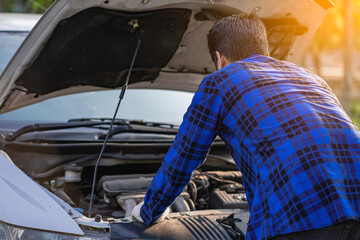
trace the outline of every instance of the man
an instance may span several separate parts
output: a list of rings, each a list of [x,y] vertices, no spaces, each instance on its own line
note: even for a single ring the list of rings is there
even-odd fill
[[[214,139],[218,135],[225,141],[238,167],[242,173],[248,201],[250,216],[246,239],[360,239],[360,132],[343,110],[339,102],[328,86],[321,78],[306,70],[291,63],[277,60],[269,57],[266,33],[264,25],[258,18],[244,14],[231,16],[220,20],[213,26],[208,35],[208,45],[213,60],[219,70],[205,77],[201,83],[185,115],[176,138],[165,158],[146,195],[143,206],[136,207],[133,212],[133,216],[148,226],[164,216],[163,212],[186,187],[194,170],[202,164]]]

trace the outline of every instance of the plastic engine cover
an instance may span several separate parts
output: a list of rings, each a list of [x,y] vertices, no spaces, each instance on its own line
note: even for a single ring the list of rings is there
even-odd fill
[[[222,240],[232,239],[225,229],[218,223],[217,219],[229,216],[232,212],[228,212],[213,210],[208,210],[204,211],[200,211],[184,213],[171,213],[168,218],[160,222],[149,227],[147,227],[143,224],[136,221],[122,219],[121,222],[115,222],[111,224],[112,239],[168,239],[177,240],[190,239],[201,240],[205,239]],[[239,213],[235,213],[236,218],[241,220],[245,227],[248,220],[248,216],[247,212],[234,210]],[[246,231],[246,227],[241,230]]]
[[[228,194],[226,191],[215,190],[211,193],[210,200],[210,206],[215,209],[233,209],[237,208],[246,209],[248,208],[248,205],[245,193]]]

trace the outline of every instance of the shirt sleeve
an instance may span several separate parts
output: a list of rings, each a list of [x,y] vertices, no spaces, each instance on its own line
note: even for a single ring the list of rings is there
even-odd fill
[[[144,204],[141,210],[141,216],[145,224],[149,225],[157,220],[165,210],[176,198],[184,189],[190,180],[193,171],[202,164],[213,141],[217,134],[217,130],[223,109],[223,105],[216,82],[207,76],[201,83],[192,100],[192,102],[184,116],[183,121],[173,143],[165,157],[159,170],[151,183],[144,200]]]

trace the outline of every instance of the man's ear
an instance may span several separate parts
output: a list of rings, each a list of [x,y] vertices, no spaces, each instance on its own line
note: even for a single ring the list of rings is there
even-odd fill
[[[216,51],[217,63],[216,62],[217,70],[218,70],[230,64],[231,62],[222,54],[218,51]]]

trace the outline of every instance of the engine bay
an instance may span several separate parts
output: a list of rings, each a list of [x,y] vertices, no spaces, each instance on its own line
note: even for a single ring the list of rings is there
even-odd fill
[[[152,226],[148,227],[132,219],[131,214],[134,207],[143,201],[147,190],[160,164],[154,164],[105,166],[100,167],[92,208],[91,215],[97,221],[105,221],[110,223],[112,239],[187,239],[191,238],[198,239],[244,239],[247,227],[249,216],[247,201],[244,188],[242,184],[242,174],[235,170],[216,170],[212,167],[204,165],[193,173],[191,180],[185,189],[170,206],[170,213],[166,220]],[[41,184],[82,214],[88,215],[90,200],[92,166],[82,166],[73,164],[65,166],[61,176],[54,177],[49,180],[43,179]]]
[[[171,213],[216,209],[247,209],[247,202],[245,192],[242,183],[242,174],[238,171],[195,171],[190,182],[180,196],[178,196],[171,206]],[[111,175],[106,174],[107,170],[104,175],[100,175],[96,185],[96,191],[91,215],[100,214],[103,219],[122,218],[130,217],[133,209],[136,205],[143,201],[146,191],[156,173],[115,174]],[[90,184],[87,169],[81,166],[73,165],[65,167],[64,176],[58,177],[52,180],[48,183],[44,182],[51,191],[70,205],[79,209],[88,215],[90,199]]]
[[[112,239],[186,239],[190,238],[199,239],[241,239],[245,236],[249,214],[242,176],[234,162],[224,143],[221,139],[215,139],[204,163],[193,174],[189,183],[181,194],[175,200],[170,207],[170,214],[164,221],[149,227],[135,221],[131,216],[133,208],[144,199],[147,189],[160,166],[165,155],[172,143],[177,131],[175,127],[164,124],[160,125],[152,123],[118,120],[116,131],[121,130],[121,134],[115,134],[107,146],[100,164],[97,169],[98,173],[94,179],[94,171],[104,135],[104,130],[108,130],[108,122],[103,122],[96,119],[57,124],[42,124],[26,126],[13,134],[8,134],[9,139],[2,139],[2,147],[9,155],[14,163],[31,178],[79,212],[98,221],[110,223]],[[95,190],[92,200],[91,215],[89,212],[93,185]],[[127,132],[122,132],[125,127]]]
[[[196,239],[241,239],[245,236],[249,214],[242,176],[234,162],[224,143],[221,139],[215,139],[204,163],[193,174],[189,183],[181,194],[175,200],[170,207],[170,215],[163,221],[148,228],[132,219],[131,214],[134,207],[143,201],[147,190],[174,139],[177,129],[169,125],[154,125],[154,123],[117,121],[118,126],[114,131],[123,130],[126,126],[127,132],[112,136],[97,170],[98,174],[94,179],[94,170],[104,134],[104,130],[108,130],[108,122],[94,120],[78,121],[68,123],[36,125],[26,126],[2,141],[2,147],[9,155],[14,163],[18,167],[31,178],[79,212],[100,222],[110,222],[112,239],[187,239],[191,236]],[[91,215],[89,212],[93,185],[95,190],[92,200]],[[213,230],[212,236],[208,235]]]
[[[242,181],[242,174],[238,171],[204,171],[198,170],[194,172],[191,180],[185,189],[170,206],[170,213],[167,219],[148,228],[144,225],[133,220],[131,216],[133,208],[143,200],[155,173],[111,174],[104,169],[105,174],[99,177],[96,186],[96,191],[91,216],[111,223],[112,233],[112,239],[187,239],[191,237],[198,239],[244,239],[249,215],[247,201]],[[89,183],[85,182],[87,169],[80,166],[73,165],[66,167],[64,177],[58,177],[56,181],[53,181],[50,187],[55,194],[79,211],[87,216],[90,202]]]

